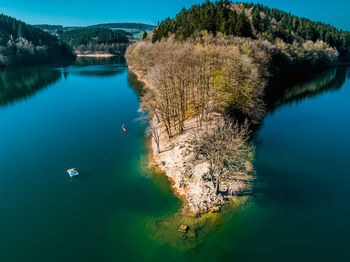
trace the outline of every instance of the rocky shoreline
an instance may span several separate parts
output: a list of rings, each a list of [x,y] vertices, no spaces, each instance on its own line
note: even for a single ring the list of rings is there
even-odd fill
[[[219,212],[222,205],[231,200],[233,196],[240,195],[249,188],[249,183],[253,178],[253,167],[251,162],[246,161],[246,170],[245,174],[238,174],[245,179],[240,179],[232,183],[219,185],[219,194],[216,194],[216,190],[213,184],[210,180],[204,179],[204,174],[208,172],[209,165],[205,163],[193,165],[192,161],[193,155],[192,139],[204,131],[198,129],[195,117],[185,120],[184,132],[169,139],[164,126],[155,119],[150,119],[152,125],[157,127],[160,131],[159,139],[160,151],[158,154],[157,145],[153,139],[151,143],[152,155],[150,166],[161,170],[168,177],[177,196],[182,199],[185,203],[184,207],[190,215],[196,215],[207,212]],[[214,113],[210,115],[209,120],[205,125],[207,130],[213,129],[223,119],[222,115]],[[151,88],[142,73],[135,70],[129,65],[129,70],[137,76],[138,80],[149,88]]]

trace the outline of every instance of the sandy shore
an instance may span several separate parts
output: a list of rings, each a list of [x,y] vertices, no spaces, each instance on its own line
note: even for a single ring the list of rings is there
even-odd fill
[[[190,214],[199,214],[209,211],[216,212],[220,210],[220,206],[226,201],[230,200],[230,196],[223,194],[216,195],[214,186],[212,182],[203,180],[202,175],[208,171],[208,165],[205,163],[194,166],[191,160],[193,155],[193,151],[191,141],[194,137],[202,132],[204,132],[197,127],[196,118],[190,118],[185,121],[184,131],[181,135],[177,135],[169,139],[164,126],[155,119],[150,120],[161,130],[160,139],[160,153],[157,152],[157,144],[152,140],[151,144],[152,154],[153,154],[151,166],[161,169],[168,177],[176,194],[183,199]],[[223,117],[219,114],[211,114],[206,125],[209,129],[214,128]],[[231,189],[238,193],[247,188],[247,181],[238,181],[229,185]],[[129,66],[129,69],[137,76],[139,81],[151,88],[148,83],[147,78]],[[252,164],[247,163],[249,167]]]
[[[81,54],[77,54],[77,57],[92,57],[103,58],[117,56],[117,54],[103,53],[105,54],[83,54],[79,53]]]

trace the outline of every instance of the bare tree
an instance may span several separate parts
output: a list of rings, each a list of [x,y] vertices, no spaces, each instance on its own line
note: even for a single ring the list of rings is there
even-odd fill
[[[209,170],[208,175],[214,186],[217,193],[220,182],[229,183],[235,180],[239,174],[245,171],[245,164],[248,159],[249,161],[250,154],[252,150],[248,143],[249,134],[250,134],[247,122],[240,126],[236,123],[229,121],[225,121],[225,123],[219,124],[216,128],[209,131],[205,131],[202,135],[193,140],[194,150],[193,162],[196,163],[207,162],[209,165]]]
[[[160,149],[160,143],[161,129],[157,123],[155,123],[155,119],[153,119],[149,121],[148,126],[146,131],[146,135],[147,134],[152,137],[152,139],[155,143],[157,147],[157,153],[159,154],[161,152]]]

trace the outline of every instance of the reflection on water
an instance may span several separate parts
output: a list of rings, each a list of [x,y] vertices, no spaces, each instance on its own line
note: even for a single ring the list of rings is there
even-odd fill
[[[94,57],[78,57],[76,61],[74,63],[75,66],[81,66],[98,65],[102,65],[121,64],[125,64],[125,58],[122,56],[113,56],[111,57],[102,57],[98,58]]]
[[[74,64],[74,67],[70,67],[66,68],[63,69],[65,73],[69,74],[85,76],[90,77],[111,77],[122,73],[126,71],[126,66],[123,64],[119,64],[117,65],[99,65],[76,67]]]
[[[307,98],[310,98],[329,91],[336,90],[340,89],[346,80],[346,76],[350,74],[349,68],[343,67],[337,67],[339,68],[334,68],[309,75],[304,75],[297,77],[284,79],[273,84],[271,87],[267,88],[266,94],[266,98],[268,109],[268,111],[273,111],[277,108],[281,106],[289,104],[298,103],[302,101]]]
[[[24,68],[12,68],[4,69],[0,70],[0,106],[3,107],[13,103],[17,101],[31,96],[38,91],[59,80],[61,76],[60,70],[54,70],[46,69],[42,67],[28,67]]]
[[[2,69],[0,71],[0,106],[3,107],[25,98],[27,98],[33,95],[38,91],[55,83],[62,77],[67,80],[70,74],[92,77],[111,77],[126,71],[125,58],[123,57],[95,58],[87,57],[79,58],[72,64],[61,64],[46,66],[17,67]]]

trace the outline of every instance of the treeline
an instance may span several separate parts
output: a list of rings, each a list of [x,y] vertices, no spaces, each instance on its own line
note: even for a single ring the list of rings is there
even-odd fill
[[[60,41],[54,36],[37,28],[15,19],[6,15],[0,14],[0,66],[4,66],[22,64],[32,64],[55,61],[65,59],[70,59],[75,58],[71,48],[64,43]]]
[[[282,39],[285,43],[301,42],[309,40],[314,41],[323,41],[332,47],[336,48],[340,55],[339,57],[341,61],[350,61],[350,34],[334,27],[320,22],[314,22],[308,19],[298,17],[277,9],[272,9],[260,4],[246,3],[232,3],[228,1],[221,1],[214,3],[208,1],[200,5],[196,5],[188,9],[184,9],[173,19],[168,18],[161,22],[153,33],[152,41],[155,42],[174,34],[177,39],[184,40],[191,36],[195,32],[205,30],[215,35],[218,32],[229,35],[266,39],[273,42],[277,39]]]
[[[50,32],[59,30],[63,30],[65,28],[61,25],[54,25],[44,24],[40,24],[38,25],[33,25],[33,26],[38,28],[42,30],[45,30]]]
[[[140,30],[143,31],[149,30],[150,31],[155,29],[155,26],[146,24],[138,23],[108,23],[104,24],[100,24],[88,26],[87,28],[110,28],[108,29],[115,28],[134,29]]]
[[[93,28],[94,29],[83,28],[85,29],[79,29],[59,32],[59,38],[66,43],[74,48],[76,52],[81,53],[91,52],[110,53],[124,53],[129,43],[131,38],[131,34],[121,30],[102,29],[102,28],[97,29]]]

